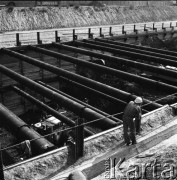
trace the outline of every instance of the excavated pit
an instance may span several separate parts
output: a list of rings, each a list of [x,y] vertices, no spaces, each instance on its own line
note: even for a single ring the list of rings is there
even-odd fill
[[[73,156],[74,151],[72,148],[74,147],[65,147],[57,150],[53,153],[49,153],[48,156],[43,155],[33,161],[29,160],[29,162],[15,167],[4,172],[8,180],[17,178],[22,179],[43,179],[51,176],[58,173],[72,165],[74,161]],[[101,133],[100,129],[89,127],[93,131],[98,134],[90,139],[89,138],[85,140],[85,156],[75,163],[74,166],[81,164],[82,162],[90,160],[90,159],[110,151],[117,148],[121,146],[122,136],[122,128],[116,128],[112,130],[108,130],[107,132]],[[166,96],[170,94],[166,92],[156,91],[152,89],[148,89],[139,85],[135,83],[124,81],[112,76],[106,75],[100,76],[98,73],[85,69],[77,69],[83,72],[77,72],[87,77],[89,73],[89,78],[97,80],[114,87],[118,88],[136,95],[139,95],[153,101]],[[142,126],[143,131],[141,135],[145,135],[148,133],[172,120],[175,115],[172,108],[169,106],[165,106],[163,111],[156,112],[148,115],[149,116],[144,115],[145,122]],[[67,88],[67,93],[75,97],[79,97],[80,100],[87,98],[88,102],[92,105],[99,108],[106,112],[112,113],[117,112],[117,107],[113,104],[100,98],[97,98],[93,96],[89,96],[83,91],[78,91],[78,89],[72,87],[67,84],[60,84],[64,92]],[[160,102],[164,105],[168,103],[168,104],[172,104],[176,102],[176,95],[163,100]],[[140,71],[133,68],[129,69],[125,67],[122,67],[122,70],[126,70],[131,73],[135,74]],[[72,118],[75,118],[74,114],[73,114],[68,111],[68,115]],[[34,119],[38,117],[40,119],[42,113],[37,115],[38,116],[34,115]],[[27,121],[31,122],[31,117],[27,118]],[[174,42],[174,40],[171,41]]]
[[[76,7],[67,9],[63,8],[58,11],[58,8],[14,8],[12,12],[9,12],[5,10],[0,10],[0,14],[2,14],[2,21],[3,25],[0,31],[27,30],[54,28],[83,26],[103,24],[120,24],[127,23],[165,20],[175,20],[177,16],[176,13],[176,7],[136,7],[132,9],[121,7],[108,7],[102,8],[84,7],[74,8]],[[117,127],[111,130],[107,130],[103,134],[100,129],[88,125],[87,128],[98,134],[93,137],[85,139],[85,156],[74,164],[74,160],[73,156],[74,152],[73,147],[67,147],[65,146],[51,153],[45,154],[38,157],[13,167],[5,170],[5,175],[6,179],[23,179],[27,180],[36,179],[45,179],[57,174],[71,166],[73,167],[81,164],[85,161],[89,161],[90,159],[103,154],[119,147],[122,145],[122,128]],[[170,94],[169,93],[146,88],[141,86],[141,84],[125,81],[110,75],[101,75],[85,68],[78,67],[77,73],[90,78],[139,96],[141,96],[152,101],[162,98]],[[113,114],[117,112],[117,108],[121,112],[125,107],[121,107],[101,98],[96,97],[91,94],[88,96],[87,92],[79,91],[77,87],[70,86],[66,83],[62,83],[63,91],[67,91],[67,93],[84,101],[87,99],[88,103],[108,113]],[[176,116],[173,111],[173,108],[167,105],[162,109],[143,116],[142,136],[147,134],[159,127],[164,125],[172,120]],[[156,37],[149,37],[132,43],[161,49],[176,51],[177,47],[176,41],[177,37],[163,39]],[[21,116],[26,122],[33,123],[38,122],[43,114],[44,113],[37,110],[32,116],[28,117],[25,114]],[[176,95],[158,101],[163,105],[176,103],[177,99]],[[140,75],[142,72],[134,68],[128,68],[122,65],[121,70]],[[74,120],[78,118],[71,112],[66,109],[61,108],[60,111],[67,111],[68,116]],[[99,21],[100,17],[104,14],[105,20]],[[17,15],[19,20],[17,23],[14,19]],[[70,21],[71,15],[75,20]],[[6,16],[10,21],[4,20]],[[110,63],[110,67],[116,65]],[[45,21],[41,20],[44,16]],[[140,15],[137,15],[139,11]]]

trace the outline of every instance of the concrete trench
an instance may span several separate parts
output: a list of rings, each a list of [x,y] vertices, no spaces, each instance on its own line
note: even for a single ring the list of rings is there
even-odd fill
[[[122,135],[122,126],[120,126],[95,135],[88,138],[84,140],[84,157],[79,160],[73,164],[73,156],[68,156],[70,153],[68,147],[64,147],[45,154],[39,156],[17,164],[11,166],[6,168],[4,172],[5,174],[5,178],[10,180],[21,179],[50,179],[48,178],[54,179],[58,178],[52,178],[52,176],[62,177],[67,175],[70,172],[80,167],[90,179],[103,172],[103,168],[99,170],[91,172],[92,166],[98,163],[106,157],[110,156],[112,151],[116,152],[123,144]],[[173,111],[173,106],[177,107],[177,103],[171,106],[167,105],[163,106],[163,107],[143,115],[142,120],[142,129],[143,129],[141,137],[138,136],[138,141],[144,137],[145,140],[147,135],[158,130],[158,129],[167,127],[168,130],[168,124],[175,120],[176,118]],[[159,139],[154,142],[151,138],[152,143],[148,143],[148,137],[147,139],[146,145],[144,149],[141,148],[143,151],[159,143]],[[163,138],[163,133],[161,138],[165,139],[175,133],[171,131],[171,135],[169,131]],[[88,167],[85,170],[81,167]],[[176,133],[176,125],[174,129]],[[138,142],[137,146],[141,146]],[[90,168],[86,165],[89,164]]]
[[[105,154],[109,151],[113,151],[117,149],[117,148],[121,148],[123,143],[122,138],[122,127],[117,127],[103,132],[90,137],[90,138],[85,139],[85,148],[84,150],[85,156],[78,161],[74,163],[74,158],[73,156],[74,152],[72,148],[64,147],[48,153],[28,160],[21,163],[17,163],[16,165],[5,168],[5,175],[7,179],[46,179],[51,177],[57,174],[57,173],[61,173],[62,177],[62,171],[68,168],[69,172],[69,166],[77,167],[77,165],[85,163],[91,159],[95,157],[100,156]],[[165,124],[172,119],[174,115],[172,111],[172,107],[167,105],[159,109],[150,112],[143,115],[143,127],[142,125],[143,130],[142,135],[144,136],[148,133]],[[102,172],[99,169],[95,174],[91,174],[93,177],[97,175]],[[88,171],[86,174],[89,175]],[[36,56],[35,54],[31,56]]]
[[[111,157],[119,157],[123,154],[127,159],[144,151],[159,143],[161,141],[177,133],[176,117],[173,106],[177,108],[177,103],[172,105],[165,105],[161,108],[152,111],[143,115],[142,122],[142,128],[143,130],[141,136],[138,136],[138,144],[132,148],[126,148],[123,146],[122,133],[122,126],[116,127],[97,134],[85,139],[84,142],[84,157],[75,162],[74,153],[74,149],[72,146],[68,147],[65,146],[61,148],[52,151],[19,163],[10,166],[4,167],[5,179],[10,180],[10,179],[15,180],[21,179],[28,180],[34,179],[35,180],[57,180],[57,178],[66,178],[71,171],[78,169],[83,171],[89,179],[91,179],[104,172],[103,164],[104,164],[106,158]],[[151,37],[147,38],[141,37],[135,38],[128,38],[126,42],[135,44],[139,44],[158,48],[162,48],[172,50],[176,49],[176,34],[167,33],[166,36],[159,34],[158,37]],[[39,77],[43,78],[43,72],[38,73],[39,69],[31,65],[30,68],[36,69],[33,75],[29,72],[26,63],[20,64],[16,59],[13,63],[8,65],[17,72],[26,73],[27,76],[35,79]],[[68,62],[59,62],[61,60],[51,61],[54,59],[31,52],[27,52],[33,57],[47,62],[50,61],[53,65],[57,66],[58,61],[61,67],[67,70],[75,72],[75,66]],[[13,97],[11,92],[5,92],[6,96],[7,96],[5,100],[8,106],[12,108],[13,111],[20,115],[23,112],[24,106],[19,107],[21,108],[12,107],[11,100],[9,102],[8,98]],[[71,56],[78,56],[86,60],[90,59],[90,57],[79,54],[69,53]],[[4,77],[3,85],[8,85],[15,82]],[[137,17],[135,16],[133,21],[142,22],[142,17]],[[177,7],[171,8],[167,7],[167,11],[172,10],[176,17],[176,12],[173,10]],[[70,31],[69,35],[64,37],[71,40],[73,37]],[[48,76],[55,77],[52,73],[45,72],[44,75]],[[12,14],[19,10],[15,9],[9,17],[12,22],[13,17]],[[52,84],[58,88],[61,86],[56,82],[50,84]],[[160,17],[163,20],[168,20],[169,16],[167,14],[164,18]],[[21,99],[16,97],[13,99],[18,99],[18,105],[21,104]],[[6,39],[4,35],[0,36],[6,44]],[[155,8],[159,12],[165,11],[160,8]],[[140,14],[146,12],[147,9],[144,10],[140,8],[141,12]],[[8,34],[12,41],[15,36]],[[14,27],[6,26],[5,27],[9,30]],[[37,20],[41,21],[41,20],[36,13]],[[32,39],[27,33],[26,38]],[[92,12],[98,15],[102,12]],[[114,54],[108,52],[104,54],[112,55]],[[111,10],[112,11],[117,9],[112,7]],[[133,14],[139,8],[135,8]],[[68,27],[72,24],[64,24]],[[60,50],[56,49],[54,50],[60,53]],[[98,50],[93,50],[96,52],[103,52]],[[108,33],[108,29],[105,34],[107,37]],[[26,69],[22,69],[22,68],[25,64]],[[120,17],[119,23],[123,21]],[[95,23],[93,20],[88,23]],[[118,40],[125,42],[125,39]],[[0,13],[6,14],[2,10]],[[43,34],[41,32],[41,38],[43,38]],[[51,40],[55,36],[50,36]],[[10,45],[10,40],[6,46]],[[3,55],[3,60],[7,58]],[[150,8],[153,13],[155,12]],[[26,12],[29,12],[27,8]],[[65,54],[68,54],[66,50]],[[0,100],[3,100],[2,96]],[[36,44],[36,39],[34,40]],[[11,94],[9,97],[8,94]],[[12,61],[16,58],[12,59]]]

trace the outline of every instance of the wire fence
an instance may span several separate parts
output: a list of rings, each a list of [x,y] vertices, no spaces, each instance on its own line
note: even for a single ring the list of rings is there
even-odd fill
[[[54,41],[57,42],[65,42],[73,40],[82,39],[93,38],[98,37],[114,35],[123,35],[133,33],[137,30],[139,30],[135,32],[140,32],[138,33],[144,32],[145,29],[149,31],[150,32],[158,29],[159,30],[167,29],[176,30],[177,26],[177,22],[175,21],[165,21],[161,22],[149,22],[143,23],[116,25],[105,25],[94,27],[95,26],[88,27],[84,27],[66,28],[55,29],[45,30],[39,31],[41,30],[35,30],[27,32],[19,32],[17,33],[13,32],[9,32],[1,34],[0,33],[0,38],[1,42],[0,47],[11,47],[25,45],[44,44],[50,43]]]

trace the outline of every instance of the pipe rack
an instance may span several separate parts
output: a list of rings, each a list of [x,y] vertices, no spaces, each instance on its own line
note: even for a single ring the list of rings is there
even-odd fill
[[[70,98],[70,99],[75,101],[85,106],[86,107],[88,107],[96,112],[97,112],[105,116],[110,116],[110,115],[92,106],[88,104],[83,102],[83,101],[78,100],[78,99],[71,96],[61,91],[56,89],[57,88],[53,88],[53,87],[46,84],[40,81],[38,81],[38,83],[56,92],[68,98]],[[116,122],[120,122],[120,123],[123,121],[114,117],[111,117],[109,118]]]
[[[175,61],[177,54],[177,53],[173,51],[161,49],[154,48],[146,46],[137,45],[125,43],[118,41],[114,41],[114,39],[112,38],[108,38],[111,40],[109,40],[106,38],[104,38],[105,42],[112,43],[110,44],[120,45],[122,46],[134,48],[147,51],[158,53],[165,55],[169,55],[167,56],[161,56],[165,58],[169,56],[173,59],[173,57]]]
[[[28,125],[13,113],[4,106],[1,103],[0,106],[0,117],[1,121],[7,125],[8,127],[12,129],[15,134],[21,137],[23,137],[24,140],[32,140],[31,145],[32,149],[32,153],[36,154],[40,154],[45,152],[51,149],[55,148],[54,145],[44,138],[39,134],[28,126]],[[35,140],[32,139],[37,139]]]
[[[143,53],[137,53],[130,50],[124,50],[118,49],[116,45],[104,43],[96,41],[90,40],[84,40],[84,44],[83,42],[73,42],[77,45],[79,45],[92,48],[106,51],[117,54],[126,56],[130,56],[134,58],[139,58],[147,61],[151,61],[156,63],[165,64],[163,65],[177,66],[177,61],[154,56],[152,55],[147,55],[146,53],[142,54]]]
[[[5,49],[1,49],[3,52],[9,55],[20,59],[24,61],[34,65],[38,67],[40,67],[51,72],[60,76],[60,75],[68,78],[75,81],[85,85],[88,86],[89,86],[97,90],[112,96],[127,102],[131,100],[134,100],[137,96],[131,94],[126,92],[112,87],[101,83],[81,76],[74,73],[72,73],[56,67],[47,63],[42,62],[33,58],[23,55],[19,53],[15,52]],[[146,99],[145,98],[143,102],[146,104],[148,103],[148,105],[144,108],[147,108],[147,110],[152,110],[157,108],[162,107],[162,105],[150,101]]]
[[[49,113],[69,126],[73,127],[75,126],[75,122],[72,120],[61,114],[57,111],[40,101],[29,94],[22,90],[16,86],[11,86],[12,90],[19,94],[19,95],[24,97],[31,102],[35,104],[42,109]],[[94,134],[94,133],[89,130],[86,128],[84,128],[86,135],[86,136],[90,136]]]
[[[153,87],[163,88],[161,89],[166,90],[173,92],[172,93],[177,91],[177,87],[172,85],[167,84],[162,82],[160,82],[150,79],[136,75],[119,70],[118,70],[100,65],[86,61],[82,60],[78,58],[74,58],[70,56],[64,55],[63,54],[47,50],[42,48],[31,46],[29,46],[30,48],[31,49],[38,52],[43,53],[50,56],[58,58],[62,58],[62,59],[73,63],[81,66],[88,67],[92,69],[96,70],[101,73],[107,73],[116,76],[125,80],[128,80],[132,81],[136,83],[141,83],[141,85],[146,84],[144,85],[149,85]],[[16,55],[16,53],[11,51],[9,54]],[[5,51],[10,51],[6,49]],[[23,56],[24,58],[24,55]]]
[[[13,71],[2,65],[0,65],[0,72],[11,78],[29,88],[52,100],[56,101],[57,103],[62,105],[70,110],[76,114],[80,116],[85,118],[90,121],[97,119],[103,119],[100,121],[98,121],[93,124],[96,126],[98,126],[104,130],[109,128],[114,127],[118,124],[116,123],[110,119],[105,117],[94,111],[74,101],[70,100],[70,99],[59,94],[39,84],[32,80]]]
[[[165,55],[165,51],[158,49],[158,52],[157,49],[153,48],[151,48],[148,50],[149,49],[142,46],[140,47],[144,47],[140,49],[139,47],[131,44],[126,45],[125,43],[119,43],[112,41],[103,39],[95,38],[95,41],[102,42],[106,44],[111,45],[111,44],[116,46],[116,48],[123,50],[130,51],[134,52],[148,55],[162,58],[169,59],[177,61],[177,57],[173,55],[174,56],[167,54],[166,54]],[[160,52],[164,52],[163,54]],[[167,53],[168,53],[168,51],[166,52]]]
[[[139,62],[135,62],[135,61],[119,57],[111,56],[112,55],[107,55],[96,52],[91,51],[83,49],[70,46],[66,45],[53,43],[54,47],[62,48],[66,50],[79,53],[90,56],[107,60],[107,61],[114,62],[121,64],[127,65],[132,67],[139,68],[152,72],[162,73],[164,75],[170,76],[174,77],[177,76],[177,71],[163,69],[156,66],[151,65]]]

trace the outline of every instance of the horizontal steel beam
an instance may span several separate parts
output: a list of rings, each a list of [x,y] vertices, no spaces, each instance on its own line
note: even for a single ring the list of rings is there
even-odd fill
[[[112,44],[119,45],[127,47],[135,48],[138,49],[147,51],[163,54],[171,57],[173,58],[170,58],[175,60],[177,55],[177,53],[173,51],[161,49],[154,48],[145,46],[137,45],[127,43],[119,42],[121,41],[116,41],[112,38],[113,39],[108,38],[110,39],[105,38],[103,39]],[[165,55],[164,58],[166,57]]]
[[[81,66],[90,68],[95,70],[98,72],[106,74],[104,73],[107,73],[116,76],[125,80],[132,81],[139,84],[149,86],[147,85],[157,88],[161,88],[161,90],[167,90],[172,92],[172,93],[177,91],[177,87],[172,85],[167,84],[162,82],[160,82],[150,79],[136,75],[126,72],[119,70],[118,70],[104,66],[86,61],[82,60],[83,59],[76,58],[59,53],[48,50],[42,48],[31,46],[29,47],[33,50],[47,55],[50,56],[58,58],[62,58],[63,60],[68,61]]]
[[[68,98],[70,98],[70,99],[75,101],[85,106],[86,107],[87,107],[95,111],[96,112],[97,112],[103,115],[109,117],[107,116],[111,116],[110,115],[92,106],[88,104],[83,102],[83,101],[78,100],[78,99],[71,96],[61,91],[56,89],[57,88],[53,88],[53,87],[46,84],[40,81],[38,81],[38,83],[56,92]],[[116,122],[120,122],[120,123],[123,121],[114,117],[111,117],[109,118]]]
[[[16,86],[11,86],[12,90],[19,94],[21,96],[25,98],[32,103],[37,105],[37,107],[39,107],[53,116],[60,120],[67,125],[73,127],[76,125],[74,121],[61,114],[57,111],[50,107],[44,103],[35,98],[29,94],[22,90]],[[90,136],[95,134],[86,128],[84,128],[86,136]]]
[[[95,38],[95,41],[102,42],[109,45],[112,44],[116,46],[116,48],[123,50],[130,51],[138,53],[140,53],[152,56],[159,57],[166,59],[174,60],[177,61],[177,53],[171,53],[176,54],[176,56],[172,55],[174,56],[167,54],[168,53],[171,51],[162,50],[153,48],[149,48],[149,49],[145,47],[141,46],[139,46],[131,44],[115,42],[110,40]],[[139,47],[143,47],[144,48],[139,48]]]
[[[90,47],[95,49],[102,50],[113,53],[125,56],[129,56],[138,59],[147,60],[145,61],[159,63],[164,65],[168,65],[177,67],[177,61],[169,59],[167,59],[150,55],[148,55],[145,53],[138,53],[131,51],[126,50],[122,50],[116,47],[116,45],[104,43],[96,41],[90,40],[84,40],[82,46],[86,47]],[[78,42],[73,42],[77,45],[81,44],[81,43],[77,41]]]
[[[127,66],[135,67],[136,68],[140,68],[146,71],[158,73],[158,74],[161,73],[164,75],[175,77],[177,76],[177,71],[169,70],[160,68],[160,67],[155,66],[144,63],[133,61],[135,60],[124,59],[126,58],[117,57],[100,53],[87,50],[70,46],[66,45],[53,43],[54,47],[58,47],[58,48],[70,51],[79,53],[90,56],[103,59],[110,62],[114,62],[119,64],[123,64]]]
[[[6,126],[12,130],[15,135],[22,138],[23,140],[34,140],[32,141],[31,141],[32,153],[34,155],[43,153],[55,148],[55,146],[31,128],[22,120],[17,116],[5,107],[4,105],[0,104],[0,119]]]
[[[93,124],[96,126],[98,126],[104,130],[113,127],[115,127],[117,124],[113,121],[108,118],[107,118],[92,110],[78,103],[51,90],[26,77],[19,74],[2,65],[0,65],[0,72],[11,78],[20,83],[24,86],[29,88],[54,101],[75,113],[76,114],[90,121],[101,118],[103,120],[97,121]]]
[[[86,92],[94,94],[98,96],[99,97],[101,97],[111,102],[119,105],[123,108],[125,108],[125,107],[127,104],[127,102],[114,98],[116,97],[110,96],[99,91],[97,91],[89,87],[83,85],[71,80],[61,76],[60,75],[59,79],[67,83],[73,84],[73,86],[75,86],[85,90]],[[144,113],[147,113],[150,112],[144,109],[142,109],[143,114]]]
[[[11,51],[7,49],[1,49],[3,52],[9,55],[20,59],[30,64],[32,64],[38,67],[42,68],[60,76],[60,75],[68,78],[75,81],[85,85],[93,88],[97,90],[112,96],[127,102],[130,100],[134,100],[137,96],[131,94],[126,92],[112,87],[101,83],[81,76],[74,73],[72,73],[56,67],[47,63],[42,62],[33,58],[29,57],[13,51]],[[146,99],[144,99],[144,103],[151,103],[145,107],[148,110],[152,110],[158,108],[163,106],[157,103],[154,103]]]

